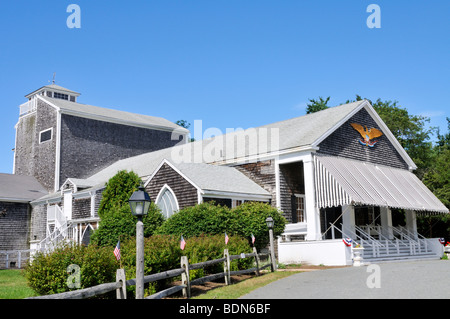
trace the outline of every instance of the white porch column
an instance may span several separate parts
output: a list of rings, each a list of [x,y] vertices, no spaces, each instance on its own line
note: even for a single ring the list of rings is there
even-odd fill
[[[382,235],[383,235],[390,239],[394,239],[392,224],[392,216],[391,209],[388,207],[380,207],[381,230]]]
[[[72,190],[70,189],[66,190],[64,190],[64,207],[63,205],[64,214],[66,218],[66,220],[71,220],[72,218]]]
[[[414,233],[414,238],[416,239],[418,238],[417,231],[417,227],[416,212],[412,210],[405,210],[406,220],[406,227],[413,235]]]
[[[343,231],[347,236],[351,236],[354,240],[355,228],[355,215],[354,206],[352,205],[343,205],[342,208]]]
[[[319,209],[315,206],[315,197],[314,174],[314,162],[312,154],[309,154],[308,158],[303,161],[304,171],[305,193],[305,205],[306,213],[307,231],[306,240],[321,240],[320,223],[320,213]]]

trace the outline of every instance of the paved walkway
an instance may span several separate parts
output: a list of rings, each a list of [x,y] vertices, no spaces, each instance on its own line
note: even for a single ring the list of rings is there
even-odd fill
[[[312,298],[317,299],[340,298],[378,299],[376,298],[391,299],[436,298],[450,299],[450,260],[429,260],[427,261],[418,261],[387,263],[382,263],[368,266],[339,268],[299,273],[277,281],[255,290],[241,298],[245,299],[304,299]]]

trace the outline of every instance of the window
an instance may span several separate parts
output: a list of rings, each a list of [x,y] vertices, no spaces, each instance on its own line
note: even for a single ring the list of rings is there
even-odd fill
[[[53,96],[54,98],[68,100],[69,98],[70,97],[66,94],[58,93],[59,92],[54,92],[54,96]]]
[[[51,140],[52,138],[52,136],[53,128],[51,128],[40,132],[39,138],[39,142],[40,144]]]
[[[295,213],[297,220],[292,222],[296,223],[305,222],[306,222],[305,202],[305,195],[301,195],[295,194],[295,205],[294,207],[296,211]]]
[[[168,185],[164,185],[157,197],[156,202],[155,202],[161,210],[161,212],[166,219],[173,215],[174,213],[175,212],[179,210],[178,203],[174,193]]]

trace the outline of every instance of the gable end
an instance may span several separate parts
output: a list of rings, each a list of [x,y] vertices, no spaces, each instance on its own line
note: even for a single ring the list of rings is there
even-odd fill
[[[337,156],[383,165],[404,169],[410,169],[408,164],[388,137],[386,130],[378,125],[378,124],[365,108],[362,108],[322,141],[319,146],[318,154]],[[359,141],[363,138],[358,131],[350,124],[356,123],[368,128],[375,128],[382,131],[383,135],[373,139],[378,142],[372,147],[363,144]]]

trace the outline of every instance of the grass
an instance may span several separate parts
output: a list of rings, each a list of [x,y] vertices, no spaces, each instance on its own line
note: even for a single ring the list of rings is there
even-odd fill
[[[17,270],[9,269],[7,270],[0,270],[0,299],[21,299],[37,295],[32,289],[27,286],[27,280],[23,275],[22,270]]]
[[[256,289],[264,286],[274,281],[281,279],[299,272],[300,271],[285,271],[283,272],[279,272],[267,273],[262,275],[258,277],[253,277],[228,286],[224,286],[220,287],[210,290],[203,294],[197,296],[192,299],[236,299]]]
[[[195,299],[236,299],[256,289],[264,286],[272,282],[286,277],[299,272],[300,271],[279,271],[281,272],[266,273],[258,277],[251,277],[228,286],[222,285],[209,290],[206,288],[206,292],[192,298]],[[21,299],[38,295],[33,290],[27,286],[27,281],[23,274],[23,270],[10,270],[0,270],[0,299]]]

